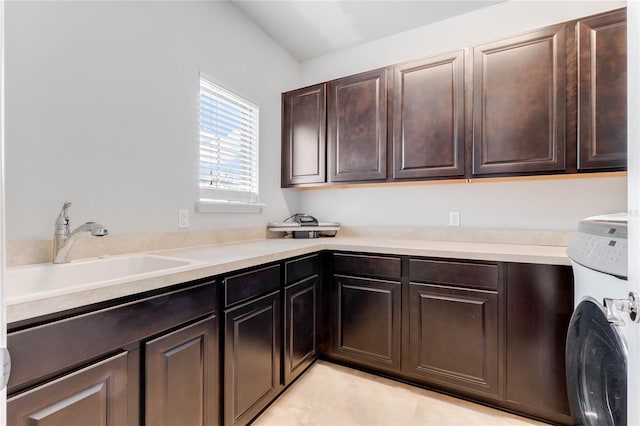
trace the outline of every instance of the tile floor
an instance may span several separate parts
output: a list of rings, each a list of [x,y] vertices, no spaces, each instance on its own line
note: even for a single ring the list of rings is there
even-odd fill
[[[325,426],[358,425],[366,426],[377,425],[399,426],[404,425],[432,425],[436,426],[463,425],[483,425],[513,426],[544,425],[542,423],[422,389],[323,361],[318,361],[268,408],[252,425],[257,426],[281,426],[308,425]]]

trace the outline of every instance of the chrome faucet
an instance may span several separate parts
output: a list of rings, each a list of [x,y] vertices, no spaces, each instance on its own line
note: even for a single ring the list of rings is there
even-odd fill
[[[68,208],[71,206],[71,202],[65,202],[56,220],[54,232],[53,245],[53,264],[69,263],[69,253],[74,242],[89,231],[94,236],[104,236],[108,235],[108,230],[102,225],[95,222],[88,222],[78,227],[71,232],[69,224]]]

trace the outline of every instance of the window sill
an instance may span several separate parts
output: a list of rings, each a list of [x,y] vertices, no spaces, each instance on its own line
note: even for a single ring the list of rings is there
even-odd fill
[[[261,213],[263,208],[267,204],[257,203],[222,202],[208,201],[197,201],[196,206],[198,211],[204,213]]]

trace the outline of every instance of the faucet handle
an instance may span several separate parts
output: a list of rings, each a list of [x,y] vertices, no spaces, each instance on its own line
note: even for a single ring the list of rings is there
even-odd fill
[[[54,233],[63,235],[68,236],[70,232],[69,225],[70,219],[69,221],[68,210],[72,203],[70,202],[65,202],[56,220],[55,229]]]
[[[72,204],[73,203],[66,201],[63,205],[60,215],[62,215],[67,218],[68,218],[68,209]]]

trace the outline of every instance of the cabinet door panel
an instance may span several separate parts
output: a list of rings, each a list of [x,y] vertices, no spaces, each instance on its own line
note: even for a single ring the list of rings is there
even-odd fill
[[[219,414],[218,388],[219,384],[218,369],[218,317],[212,317],[146,343],[145,348],[146,381],[145,390],[145,424],[150,425],[169,426],[178,424],[188,426],[218,425],[220,421]]]
[[[453,53],[401,65],[394,68],[393,110],[394,179],[420,178],[464,175],[465,107],[464,66],[465,51],[458,51]]]
[[[328,128],[328,142],[331,170],[331,181],[338,182],[386,179],[387,148],[387,97],[386,70],[382,69],[344,78],[330,82],[329,87]]]
[[[410,283],[409,356],[410,361],[409,374],[423,378],[430,382],[439,383],[474,392],[495,396],[499,395],[498,367],[499,357],[498,294],[494,292],[460,289],[447,287]]]
[[[473,112],[474,120],[473,157],[473,174],[477,175],[553,171],[565,170],[566,143],[565,138],[565,93],[566,87],[565,34],[563,24],[505,40],[474,47],[474,87]]]
[[[247,424],[278,394],[282,386],[280,382],[281,347],[282,342],[281,331],[281,319],[280,292],[278,291],[225,312],[225,331],[224,380],[225,398],[224,425]]]
[[[123,353],[60,378],[8,399],[7,406],[7,425],[54,426],[58,425],[73,426],[99,425],[104,426],[119,426],[128,424],[127,415],[128,406],[127,353]]]
[[[626,168],[627,130],[627,93],[626,14],[624,10],[580,21],[577,25],[577,34],[579,58],[578,67],[579,102],[578,121],[578,137],[579,141],[578,170],[590,170],[604,168]]]
[[[306,369],[315,359],[317,354],[317,347],[318,283],[319,279],[317,274],[285,289],[285,339],[284,370],[285,386]]]
[[[325,152],[326,142],[325,136],[326,118],[325,83],[314,86],[285,93],[282,98],[283,112],[282,143],[282,187],[293,185],[311,183],[321,183],[326,181],[326,156]]]
[[[570,266],[522,264],[507,264],[507,288],[506,333],[507,338],[506,377],[506,400],[515,404],[514,409],[561,423],[570,423],[570,417],[565,376],[565,344],[567,332],[573,308],[573,274]]]
[[[334,319],[334,350],[335,354],[372,366],[394,369],[400,369],[401,324],[401,284],[396,282],[338,276],[334,276],[334,285],[335,310]]]

